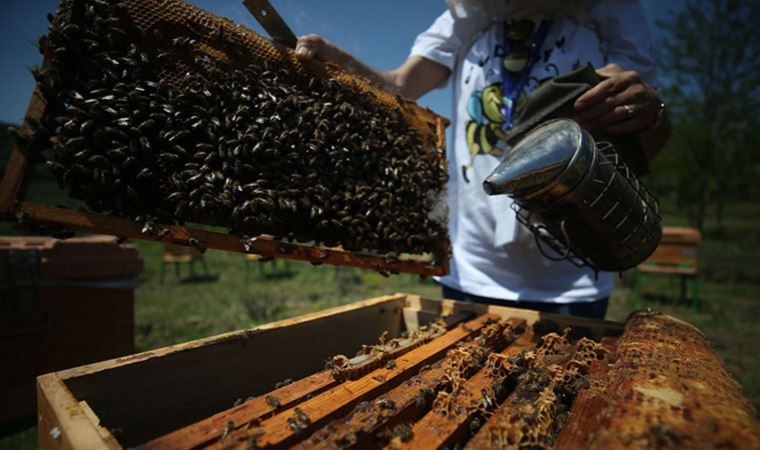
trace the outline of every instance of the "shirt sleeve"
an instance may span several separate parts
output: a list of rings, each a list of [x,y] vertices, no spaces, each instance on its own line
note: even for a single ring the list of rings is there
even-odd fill
[[[657,87],[657,74],[654,56],[652,39],[644,10],[642,6],[638,0],[598,0],[589,10],[591,22],[595,23],[607,64],[614,63],[626,70],[634,70],[638,72],[644,81],[653,86]]]
[[[470,44],[477,33],[484,29],[490,21],[484,17],[474,13],[453,15],[451,10],[445,10],[427,30],[417,36],[410,52],[410,56],[418,55],[443,65],[453,71],[456,64],[457,56],[464,46]]]

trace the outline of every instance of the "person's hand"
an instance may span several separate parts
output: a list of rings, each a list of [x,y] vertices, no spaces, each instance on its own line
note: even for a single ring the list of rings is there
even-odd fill
[[[301,61],[307,61],[315,59],[335,63],[348,72],[365,78],[379,85],[389,92],[415,100],[431,90],[442,85],[450,75],[450,70],[445,66],[426,58],[416,55],[410,57],[399,67],[388,72],[377,70],[367,65],[333,43],[315,34],[309,34],[298,38],[294,55]]]
[[[652,126],[656,120],[661,106],[661,102],[654,89],[645,83],[636,71],[626,71],[616,64],[609,64],[596,71],[604,80],[586,92],[576,100],[575,105],[577,113],[574,119],[588,131],[602,130],[610,134],[623,134],[641,131]]]
[[[314,34],[309,34],[298,38],[296,45],[295,52],[296,57],[302,61],[316,59],[333,62],[339,64],[343,64],[345,58],[342,50],[334,44],[318,35]]]

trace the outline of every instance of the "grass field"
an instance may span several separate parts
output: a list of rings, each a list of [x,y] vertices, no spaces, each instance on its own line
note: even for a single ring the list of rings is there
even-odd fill
[[[255,262],[247,268],[241,255],[208,250],[204,258],[216,281],[188,281],[186,267],[180,279],[175,278],[172,266],[167,268],[165,284],[159,282],[161,245],[138,241],[137,245],[145,261],[145,269],[136,292],[136,344],[138,350],[146,350],[251,326],[392,292],[406,292],[435,297],[440,297],[440,289],[430,282],[406,274],[385,278],[374,272],[290,262],[286,270],[284,261],[270,262],[261,267]],[[756,408],[760,406],[760,363],[754,352],[760,341],[760,325],[757,320],[760,302],[760,204],[735,204],[728,208],[723,233],[708,227],[700,253],[702,311],[698,313],[678,301],[680,284],[677,278],[665,276],[646,276],[643,280],[642,307],[663,311],[694,324],[703,331]],[[52,204],[77,205],[62,198],[52,178],[39,172],[33,181],[34,188],[30,193],[30,200]],[[631,310],[628,301],[630,290],[629,277],[623,277],[612,295],[608,319],[623,321]],[[0,449],[36,448],[36,430],[32,428],[0,439]],[[664,224],[669,225],[686,225],[684,217],[665,205]],[[0,234],[14,234],[8,224],[0,224]]]

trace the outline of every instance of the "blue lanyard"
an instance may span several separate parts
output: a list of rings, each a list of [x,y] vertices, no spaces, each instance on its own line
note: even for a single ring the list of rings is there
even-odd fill
[[[502,110],[505,120],[502,128],[506,131],[512,126],[512,114],[515,101],[524,88],[528,80],[534,63],[540,57],[539,52],[543,46],[545,40],[552,23],[552,20],[542,20],[537,30],[533,34],[529,49],[529,58],[524,68],[519,72],[511,72],[504,67],[503,60],[501,65],[502,79]],[[508,37],[508,29],[511,23],[504,22],[503,34],[504,52],[505,57],[509,55],[512,50],[512,44]]]

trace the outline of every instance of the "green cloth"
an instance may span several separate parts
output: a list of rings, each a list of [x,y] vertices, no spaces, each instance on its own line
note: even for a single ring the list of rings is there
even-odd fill
[[[568,73],[547,80],[534,90],[528,97],[526,101],[515,106],[515,124],[507,133],[507,142],[513,146],[529,131],[539,124],[555,118],[571,118],[575,113],[574,103],[577,98],[602,80],[591,65],[587,65]],[[639,176],[645,175],[649,170],[648,161],[642,149],[640,140],[636,134],[618,135],[612,136],[602,132],[593,132],[593,136],[596,141],[610,141],[631,170]]]

